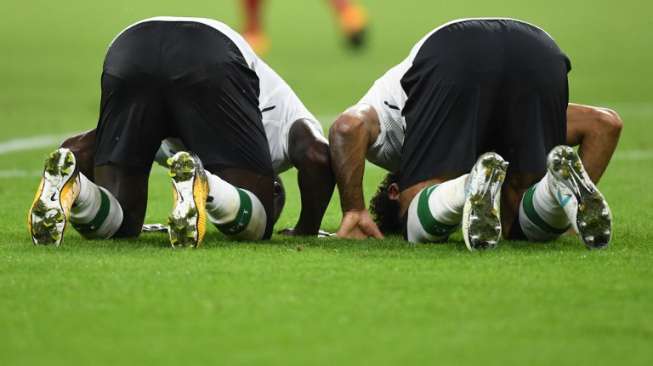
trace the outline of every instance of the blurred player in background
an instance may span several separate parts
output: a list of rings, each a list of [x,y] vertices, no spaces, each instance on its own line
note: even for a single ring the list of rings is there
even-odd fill
[[[366,31],[368,27],[367,13],[362,6],[351,0],[328,0],[329,5],[332,7],[339,21],[339,26],[349,45],[355,48],[361,48],[364,44]],[[258,55],[263,55],[270,49],[270,42],[263,29],[261,17],[261,13],[264,0],[241,0],[242,2],[245,18],[242,32],[245,38]]]

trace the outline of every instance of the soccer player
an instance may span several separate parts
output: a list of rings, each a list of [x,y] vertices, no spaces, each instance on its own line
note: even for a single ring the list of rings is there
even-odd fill
[[[340,29],[350,45],[355,48],[359,48],[364,45],[365,36],[368,26],[367,14],[365,8],[351,0],[328,0],[329,4],[333,9],[338,18]],[[261,17],[261,12],[263,4],[263,0],[241,0],[243,7],[245,18],[243,30],[243,35],[258,55],[262,55],[267,53],[270,46],[270,42],[263,29]]]
[[[469,19],[453,21],[432,31],[416,44],[407,58],[378,79],[360,102],[343,113],[331,127],[329,136],[332,165],[340,193],[343,216],[337,236],[350,238],[383,237],[382,232],[403,232],[409,242],[443,241],[462,224],[464,241],[470,250],[496,246],[504,229],[508,238],[525,238],[536,241],[552,240],[573,227],[587,246],[597,248],[608,244],[611,237],[611,215],[607,203],[595,185],[605,170],[616,147],[622,125],[618,115],[610,110],[568,103],[568,74],[570,62],[546,31],[524,22],[510,19]],[[365,207],[362,189],[365,158],[391,172],[370,204],[381,230]],[[563,144],[580,146],[578,155],[575,151]]]
[[[207,218],[229,237],[251,240],[270,238],[276,214],[274,205],[275,175],[293,165],[298,168],[298,179],[302,197],[302,210],[297,224],[291,234],[315,236],[333,190],[334,183],[329,163],[328,146],[320,125],[291,89],[271,68],[258,58],[240,35],[219,21],[198,18],[156,17],[131,25],[117,36],[108,49],[102,75],[100,116],[96,130],[70,139],[46,160],[43,177],[28,217],[30,233],[35,244],[60,244],[68,221],[86,238],[136,237],[141,232],[147,201],[148,176],[156,153],[165,138],[176,138],[193,153],[177,152],[168,161],[174,189],[174,206],[169,218],[171,244],[197,246],[202,242]]]

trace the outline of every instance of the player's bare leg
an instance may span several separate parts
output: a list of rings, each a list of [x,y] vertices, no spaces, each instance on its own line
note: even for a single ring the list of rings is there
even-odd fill
[[[501,193],[501,188],[508,164],[497,153],[486,153],[481,156],[470,172],[457,178],[436,183],[431,183],[414,195],[407,210],[407,239],[411,242],[435,242],[444,241],[462,224],[464,240],[469,250],[488,249],[496,246],[501,237],[500,205]],[[411,194],[422,184],[409,188]],[[406,196],[409,192],[403,191],[401,195]]]
[[[117,165],[110,164],[95,167],[95,184],[105,188],[112,196],[116,198],[124,213],[122,224],[113,237],[120,238],[131,238],[140,236],[145,216],[148,194],[148,187],[149,171],[144,171],[140,169],[119,166]]]
[[[244,17],[243,35],[254,51],[259,55],[265,55],[269,50],[270,46],[270,42],[263,29],[262,14],[263,0],[241,0],[242,2]]]
[[[61,147],[69,149],[75,156],[77,163],[78,170],[93,182],[94,178],[94,160],[96,137],[96,129],[93,129],[68,138],[61,144]]]
[[[400,194],[405,198],[409,195],[413,197],[406,211],[406,232],[407,240],[412,243],[423,242],[445,242],[450,235],[460,227],[466,198],[465,190],[469,174],[465,174],[454,179],[435,179],[409,188]]]

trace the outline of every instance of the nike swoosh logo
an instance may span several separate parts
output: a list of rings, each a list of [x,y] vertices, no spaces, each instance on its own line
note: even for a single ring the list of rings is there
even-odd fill
[[[384,104],[391,109],[397,110],[401,110],[400,109],[398,106],[394,105],[391,104],[386,101],[384,101]]]
[[[571,195],[568,195],[564,197],[558,192],[557,197],[561,207],[565,207],[568,204],[572,197]]]
[[[56,201],[56,192],[55,192],[51,195],[50,200],[54,202]]]

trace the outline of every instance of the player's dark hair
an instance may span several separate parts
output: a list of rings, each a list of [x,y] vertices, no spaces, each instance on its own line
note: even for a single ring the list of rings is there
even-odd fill
[[[399,173],[389,173],[380,184],[375,194],[370,201],[370,212],[374,219],[380,231],[385,234],[396,234],[402,232],[403,224],[399,214],[399,202],[395,200],[391,200],[388,195],[388,189],[391,184],[399,182]]]

